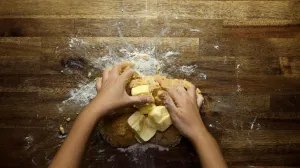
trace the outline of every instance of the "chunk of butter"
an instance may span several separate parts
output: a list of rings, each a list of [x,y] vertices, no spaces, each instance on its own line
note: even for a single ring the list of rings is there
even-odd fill
[[[196,92],[197,94],[201,94],[201,90],[198,88],[197,87]]]
[[[156,124],[148,117],[144,120],[145,124],[148,124],[146,125],[152,128],[155,128],[156,130]]]
[[[147,122],[144,122],[142,129],[140,132],[137,132],[138,138],[136,139],[140,138],[140,139],[145,142],[150,140],[156,133],[156,129],[151,127],[152,126],[149,126]]]
[[[157,106],[148,114],[148,118],[153,121],[153,122],[155,125],[157,130],[161,131],[165,131],[171,124],[172,126],[172,121],[170,117],[169,113],[166,107],[164,106]]]
[[[170,115],[165,115],[167,116],[164,116],[161,120],[157,125],[158,125],[157,128],[157,130],[162,131],[162,132],[169,128],[169,126],[173,125],[172,124],[172,121]]]
[[[142,85],[132,88],[131,93],[132,96],[143,95],[151,95],[150,90],[150,89],[149,85]]]
[[[138,132],[142,130],[143,124],[144,124],[145,116],[138,111],[134,113],[128,118],[128,120],[127,121],[130,127],[136,132]]]
[[[155,104],[148,104],[150,105],[146,105],[140,108],[139,111],[141,114],[148,114],[149,113],[156,107]]]
[[[145,142],[138,136],[140,135],[135,134],[135,140],[136,138],[137,142],[141,143]]]

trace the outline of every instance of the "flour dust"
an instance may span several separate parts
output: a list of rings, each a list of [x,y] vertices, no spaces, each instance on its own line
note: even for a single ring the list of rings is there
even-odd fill
[[[137,164],[141,164],[144,159],[145,161],[147,155],[146,151],[150,149],[154,149],[160,151],[169,151],[169,148],[164,147],[159,145],[150,143],[145,143],[147,144],[135,144],[126,148],[118,148],[117,150],[121,152],[126,153],[127,155],[130,159],[131,160]]]
[[[124,43],[119,46],[107,46],[103,47],[104,44],[90,43],[83,39],[71,38],[67,49],[58,49],[58,53],[61,55],[70,54],[85,59],[88,65],[87,69],[82,62],[71,62],[77,69],[74,70],[67,67],[61,72],[67,75],[80,76],[78,82],[78,87],[70,90],[67,99],[61,102],[61,104],[57,105],[59,112],[63,112],[69,105],[76,105],[82,107],[87,105],[95,96],[97,92],[95,86],[96,82],[95,78],[91,78],[92,74],[100,73],[104,70],[111,67],[116,64],[126,61],[130,61],[136,65],[132,68],[143,76],[161,74],[172,78],[171,73],[180,74],[187,76],[193,75],[193,76],[200,80],[206,80],[208,76],[204,73],[198,73],[197,65],[183,65],[179,67],[173,65],[176,60],[176,57],[180,56],[180,52],[175,50],[167,51],[162,51],[157,49],[157,46],[161,44],[161,42],[159,38],[154,39],[150,44],[137,47],[126,41],[120,30],[120,37]],[[78,73],[78,68],[85,72],[86,76]],[[188,44],[189,42],[180,43],[180,46]],[[103,48],[107,50],[107,53],[103,53]],[[70,62],[68,59],[66,62]]]

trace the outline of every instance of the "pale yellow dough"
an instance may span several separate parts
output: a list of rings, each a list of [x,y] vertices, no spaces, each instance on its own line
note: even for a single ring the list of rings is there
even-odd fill
[[[164,132],[172,125],[172,121],[167,108],[163,104],[161,98],[160,100],[160,95],[163,94],[168,87],[175,87],[180,85],[186,88],[186,89],[192,86],[192,84],[186,80],[176,79],[169,79],[164,76],[158,75],[153,76],[148,76],[141,78],[140,77],[132,79],[128,84],[128,86],[131,91],[132,96],[144,95],[148,95],[152,96],[154,100],[154,104],[149,104],[142,106],[133,106],[137,108],[137,112],[132,114],[128,120],[128,124],[132,129],[135,134],[135,137],[138,142],[141,143],[149,141],[155,135],[156,131]],[[201,92],[197,87],[196,93],[201,95]]]

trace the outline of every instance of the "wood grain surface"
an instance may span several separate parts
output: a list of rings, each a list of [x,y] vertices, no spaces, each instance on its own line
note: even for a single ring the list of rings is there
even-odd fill
[[[60,112],[59,105],[68,98],[69,91],[78,86],[78,82],[87,78],[87,74],[91,67],[89,62],[84,64],[84,68],[72,71],[72,75],[63,73],[62,60],[73,57],[95,58],[109,54],[111,50],[116,50],[127,45],[136,48],[156,47],[156,55],[169,51],[181,52],[171,64],[176,67],[187,65],[195,65],[195,72],[188,74],[181,73],[175,68],[165,68],[166,72],[177,78],[185,78],[198,86],[204,94],[206,101],[201,113],[207,127],[219,143],[229,167],[238,168],[249,167],[266,168],[289,167],[300,167],[300,4],[300,0],[236,1],[218,0],[214,1],[184,0],[87,0],[83,1],[75,0],[0,0],[0,128],[1,132],[0,149],[0,167],[46,167],[65,138],[59,136],[58,129],[61,123],[68,132],[82,107],[75,104],[68,105]],[[83,162],[83,167],[199,167],[197,156],[190,143],[185,139],[177,146],[166,151],[150,149],[145,152],[131,153],[121,151],[106,144],[95,130]],[[68,117],[72,117],[70,123],[64,120]]]

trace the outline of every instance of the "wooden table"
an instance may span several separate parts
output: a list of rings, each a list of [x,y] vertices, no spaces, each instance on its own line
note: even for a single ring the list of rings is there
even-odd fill
[[[185,78],[196,84],[205,94],[205,105],[201,113],[206,125],[218,142],[230,167],[289,167],[300,167],[300,161],[300,10],[300,1],[295,0],[263,1],[225,1],[171,0],[108,0],[72,0],[12,0],[8,1],[0,0],[0,7],[0,115],[1,143],[0,150],[0,167],[45,167],[49,162],[63,141],[58,135],[59,124],[63,124],[68,132],[76,116],[77,108],[59,112],[57,106],[65,99],[67,94],[72,88],[76,88],[81,74],[86,75],[86,70],[79,70],[73,75],[62,74],[61,59],[76,55],[101,56],[108,54],[108,47],[120,46],[126,41],[137,47],[157,39],[161,42],[156,44],[159,52],[176,50],[181,53],[174,62],[175,66],[190,65],[197,65],[196,72],[188,75],[170,71],[173,76]],[[123,153],[103,142],[99,134],[95,131],[84,161],[84,167],[199,167],[199,162],[190,144],[185,140],[178,146],[165,151],[150,149],[139,157],[139,163],[133,162],[130,153]],[[69,46],[71,39],[81,40],[98,47],[87,47],[77,52],[76,46]],[[206,80],[199,77],[200,72],[207,75]],[[63,119],[70,116],[72,121],[68,123]]]

